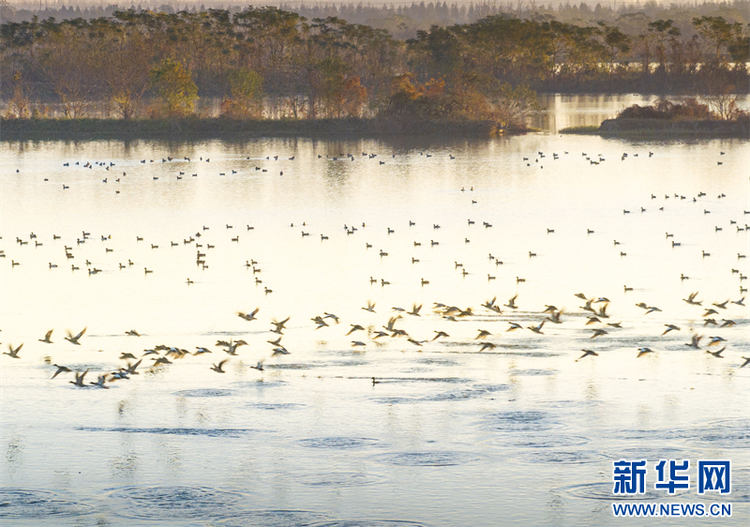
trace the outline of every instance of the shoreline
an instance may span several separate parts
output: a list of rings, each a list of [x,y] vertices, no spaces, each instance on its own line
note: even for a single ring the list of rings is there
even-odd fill
[[[570,127],[559,130],[559,134],[586,135],[596,135],[607,138],[648,139],[701,139],[724,138],[750,139],[750,124],[747,120],[743,121],[693,120],[686,121],[659,119],[609,119],[602,122],[599,127],[593,126]]]
[[[221,118],[192,118],[179,119],[142,119],[125,121],[121,119],[0,119],[0,141],[53,140],[159,139],[176,140],[233,139],[252,139],[264,137],[348,138],[379,138],[395,136],[488,138],[509,133],[524,133],[524,131],[500,131],[494,121],[424,121],[407,123],[377,119],[364,119],[348,118],[344,119],[288,120],[245,120]]]

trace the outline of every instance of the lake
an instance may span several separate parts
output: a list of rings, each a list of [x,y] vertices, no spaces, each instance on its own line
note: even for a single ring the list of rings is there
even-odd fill
[[[635,521],[614,519],[612,504],[698,505],[732,517],[690,519],[700,524],[746,525],[750,516],[750,381],[747,289],[750,206],[750,160],[747,140],[633,141],[556,134],[564,126],[595,124],[644,97],[554,97],[542,99],[548,110],[536,120],[544,132],[485,140],[265,140],[196,142],[122,141],[0,143],[0,320],[2,403],[0,518],[9,525],[356,526],[600,525]],[[698,461],[731,461],[731,492],[698,492]],[[615,494],[615,461],[647,461],[644,494]],[[678,475],[656,469],[661,460],[689,463]],[[655,487],[678,476],[689,476],[688,489]],[[643,521],[683,526],[684,516]],[[86,370],[81,388],[72,382]]]

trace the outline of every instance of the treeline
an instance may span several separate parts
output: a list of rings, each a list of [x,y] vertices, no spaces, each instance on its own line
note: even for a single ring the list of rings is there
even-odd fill
[[[450,4],[446,1],[414,2],[410,4],[387,4],[373,5],[368,3],[281,2],[276,6],[283,10],[294,12],[308,19],[336,17],[353,24],[363,24],[378,29],[386,29],[395,39],[415,38],[417,30],[426,30],[435,25],[445,26],[472,23],[488,16],[505,14],[523,19],[564,22],[582,26],[604,22],[632,35],[637,35],[647,22],[663,19],[672,20],[686,38],[695,35],[691,19],[704,16],[721,17],[731,23],[748,24],[750,13],[750,0],[736,0],[721,2],[683,3],[631,2],[608,3],[562,2],[557,5],[538,5],[533,1],[506,0],[498,2],[456,3]],[[145,10],[173,14],[181,10],[174,7],[175,3],[143,2],[120,7],[116,4],[103,5],[46,7],[42,9],[18,9],[0,0],[0,20],[7,22],[31,21],[34,16],[40,19],[54,18],[59,21],[80,18],[86,20],[113,16],[115,12],[131,8],[141,12]],[[194,13],[208,11],[206,5],[190,5],[186,2],[182,10]],[[227,10],[232,14],[239,13],[244,7],[237,5],[232,6],[230,1]],[[206,1],[209,8],[225,8]],[[277,5],[276,1],[264,5]]]
[[[126,118],[145,115],[156,117],[192,114],[197,96],[222,98],[221,113],[234,117],[302,118],[380,116],[396,119],[491,119],[507,127],[522,126],[524,115],[535,107],[535,91],[657,91],[664,87],[673,92],[719,94],[748,91],[748,27],[717,17],[695,17],[691,22],[696,35],[686,38],[670,19],[645,23],[643,33],[635,37],[603,22],[592,26],[492,15],[472,23],[430,27],[407,41],[395,39],[388,31],[331,17],[307,19],[297,13],[272,7],[248,8],[236,13],[220,9],[174,13],[126,10],[105,18],[11,22],[0,24],[0,80],[3,97],[12,100],[6,114],[28,116],[33,101],[59,101],[66,116],[81,117],[95,109]]]

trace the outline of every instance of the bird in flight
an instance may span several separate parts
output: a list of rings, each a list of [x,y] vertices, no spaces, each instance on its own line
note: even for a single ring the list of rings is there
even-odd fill
[[[639,352],[637,356],[637,358],[639,358],[649,353],[654,353],[654,351],[647,347],[641,347],[643,348],[639,348]]]
[[[19,359],[18,353],[23,346],[23,343],[14,349],[9,343],[9,352],[4,352],[3,354],[10,356],[10,357]]]
[[[57,369],[55,373],[53,375],[51,379],[53,379],[61,373],[66,373],[72,371],[68,367],[55,364],[53,364]]]
[[[229,360],[227,359],[220,361],[217,366],[217,364],[213,364],[211,368],[211,370],[215,371],[218,373],[225,373],[225,372],[222,368],[224,364]]]
[[[73,344],[78,345],[80,345],[79,339],[85,334],[87,328],[85,328],[75,336],[73,336],[71,332],[67,331],[68,336],[64,338]]]
[[[44,338],[45,339],[37,339],[41,342],[48,343],[52,343],[52,341],[50,339],[53,332],[53,330],[49,330],[46,334]]]
[[[576,358],[576,362],[588,356],[597,356],[599,355],[595,351],[586,349],[582,349],[583,353],[584,352],[582,356],[577,359]]]
[[[256,308],[255,310],[250,313],[248,313],[238,312],[237,315],[242,318],[248,321],[256,320],[257,318],[254,316],[259,312],[259,308]]]

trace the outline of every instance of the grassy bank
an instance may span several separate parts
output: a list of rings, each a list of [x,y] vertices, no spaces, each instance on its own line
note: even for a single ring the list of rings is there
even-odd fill
[[[236,140],[265,137],[355,138],[371,138],[393,136],[489,137],[498,133],[495,123],[488,121],[434,121],[406,123],[373,119],[264,120],[255,121],[220,118],[187,118],[168,120],[143,119],[126,121],[118,119],[0,119],[0,140],[6,141],[29,140],[59,140],[142,139],[198,140],[219,138]]]
[[[730,121],[708,120],[675,120],[653,119],[627,119],[619,118],[604,121],[599,127],[593,126],[572,127],[560,130],[560,134],[594,135],[633,139],[673,139],[706,138],[735,138],[750,139],[750,123],[746,120]]]
[[[560,129],[559,132],[561,134],[586,135],[599,135],[599,126],[579,126],[577,127],[571,127]]]

